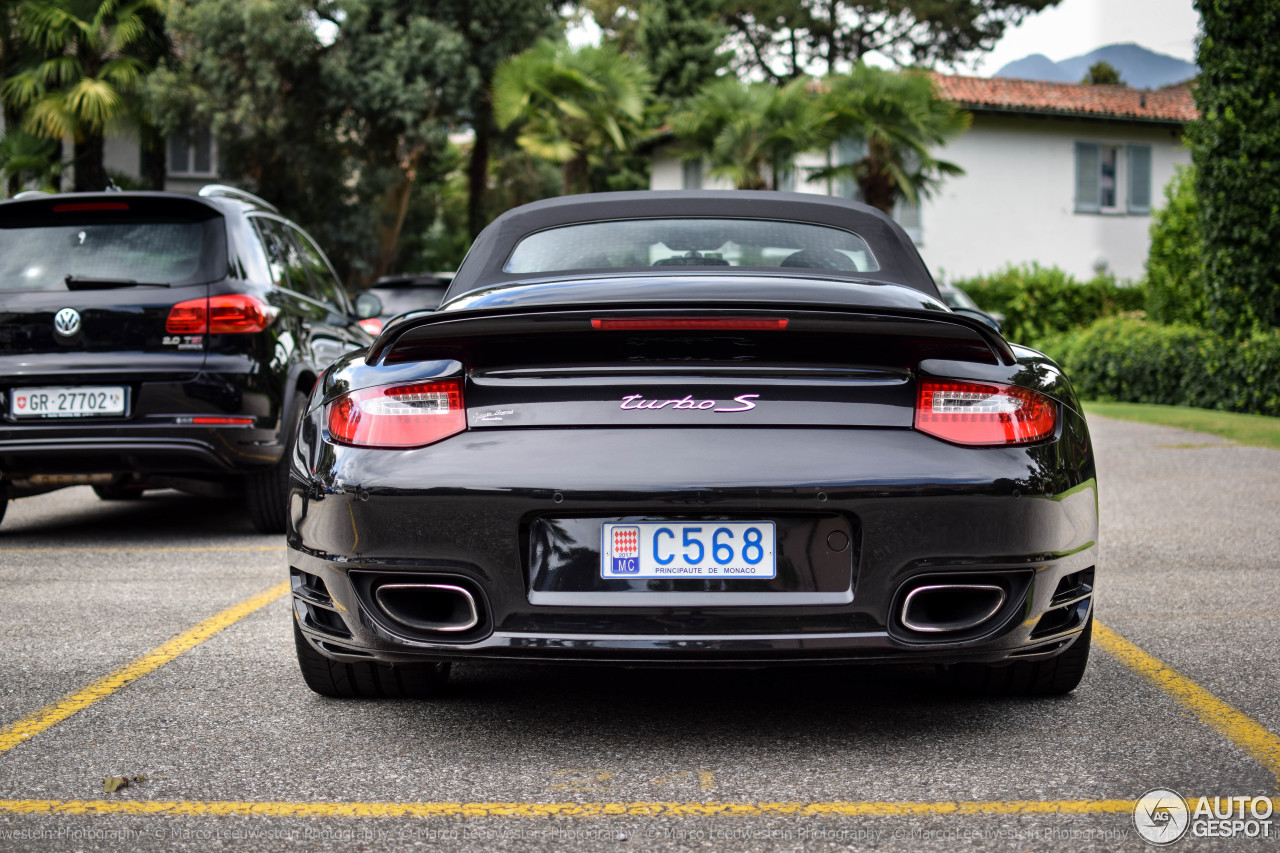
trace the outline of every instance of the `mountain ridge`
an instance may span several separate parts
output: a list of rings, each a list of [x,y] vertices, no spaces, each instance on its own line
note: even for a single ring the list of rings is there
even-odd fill
[[[1195,64],[1151,50],[1134,43],[1119,43],[1101,47],[1082,55],[1055,62],[1042,54],[1032,54],[1004,65],[991,76],[998,77],[1073,83],[1080,83],[1093,63],[1106,61],[1118,70],[1123,81],[1133,88],[1154,89],[1183,82],[1195,76],[1199,69]]]

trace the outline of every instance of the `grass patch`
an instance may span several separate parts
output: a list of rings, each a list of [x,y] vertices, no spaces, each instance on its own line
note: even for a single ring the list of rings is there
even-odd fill
[[[1084,404],[1086,414],[1172,427],[1216,435],[1240,444],[1280,449],[1280,418],[1177,406],[1145,404],[1088,402]]]

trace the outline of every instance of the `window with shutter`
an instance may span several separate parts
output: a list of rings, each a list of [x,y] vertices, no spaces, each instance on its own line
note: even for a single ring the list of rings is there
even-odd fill
[[[1127,147],[1128,159],[1128,188],[1127,211],[1131,214],[1149,214],[1151,203],[1151,147],[1144,145],[1131,145]]]
[[[172,176],[181,177],[216,177],[216,143],[208,128],[191,128],[171,135],[168,141],[168,156],[167,173]]]
[[[1101,147],[1098,143],[1076,142],[1075,147],[1075,211],[1080,212],[1099,212],[1101,208],[1100,198],[1101,192]]]

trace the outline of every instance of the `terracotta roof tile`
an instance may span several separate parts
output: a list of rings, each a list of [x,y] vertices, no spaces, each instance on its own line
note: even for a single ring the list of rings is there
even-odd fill
[[[1185,123],[1197,118],[1198,114],[1189,85],[1185,84],[1154,90],[1141,90],[1123,86],[1085,85],[1002,78],[987,78],[933,74],[941,94],[971,109],[990,109],[1014,112],[1043,113]]]

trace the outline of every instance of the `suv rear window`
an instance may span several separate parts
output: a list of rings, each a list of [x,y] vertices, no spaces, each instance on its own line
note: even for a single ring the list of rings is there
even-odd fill
[[[55,213],[46,208],[35,215],[21,216],[16,209],[6,209],[0,217],[0,291],[47,291],[68,289],[67,278],[132,281],[141,284],[181,285],[211,281],[226,274],[225,240],[222,218],[215,216],[196,219],[125,212]]]
[[[797,222],[720,218],[672,218],[623,220],[577,224],[549,229],[526,236],[515,247],[503,270],[508,273],[531,273],[623,267],[663,267],[667,268],[714,267],[784,268],[868,272],[880,269],[870,248],[859,235],[837,228]]]

